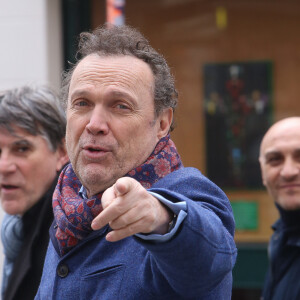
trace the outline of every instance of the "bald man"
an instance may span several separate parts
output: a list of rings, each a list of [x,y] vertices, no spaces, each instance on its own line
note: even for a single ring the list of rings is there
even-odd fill
[[[274,231],[269,244],[269,260],[270,264],[265,283],[262,300],[269,300],[300,299],[300,192],[300,117],[291,117],[279,121],[270,128],[265,135],[261,143],[259,160],[261,168],[263,182],[280,213],[280,218],[272,227]]]

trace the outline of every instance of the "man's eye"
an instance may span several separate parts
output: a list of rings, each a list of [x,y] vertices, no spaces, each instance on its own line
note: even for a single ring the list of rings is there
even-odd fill
[[[19,153],[24,153],[28,151],[29,149],[29,147],[23,146],[24,147],[19,147],[15,150]]]
[[[271,157],[267,159],[267,163],[273,165],[278,164],[281,160],[281,158],[279,157]]]
[[[118,104],[116,107],[119,109],[124,110],[129,109],[129,107],[127,105],[123,104]]]
[[[75,99],[75,100],[71,102],[71,105],[73,108],[78,107],[76,108],[81,107],[88,106],[88,101],[87,101],[84,99]]]
[[[76,106],[87,106],[87,102],[85,101],[78,101],[76,104]]]

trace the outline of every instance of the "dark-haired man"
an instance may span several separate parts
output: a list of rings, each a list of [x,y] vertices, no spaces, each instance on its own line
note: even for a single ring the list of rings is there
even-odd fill
[[[49,88],[41,86],[35,87],[23,86],[0,93],[0,194],[2,209],[6,212],[1,228],[1,238],[4,250],[5,258],[3,270],[2,295],[2,300],[32,300],[36,294],[42,274],[43,264],[49,240],[49,227],[53,220],[52,205],[52,195],[57,181],[58,173],[68,160],[65,149],[65,128],[66,120],[64,111],[58,98]]]

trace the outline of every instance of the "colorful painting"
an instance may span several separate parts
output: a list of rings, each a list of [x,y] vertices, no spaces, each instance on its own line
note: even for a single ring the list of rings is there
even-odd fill
[[[222,63],[206,64],[204,67],[204,88],[205,98],[204,102],[205,108],[206,146],[207,176],[213,181],[223,188],[239,188],[254,189],[262,187],[259,163],[258,162],[259,148],[262,137],[272,122],[272,62],[238,62],[236,63]]]

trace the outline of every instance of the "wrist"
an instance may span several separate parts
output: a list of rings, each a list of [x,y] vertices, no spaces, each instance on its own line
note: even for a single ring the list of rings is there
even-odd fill
[[[171,221],[168,223],[168,232],[172,232],[171,231],[175,226],[177,218],[177,215],[173,213]]]
[[[150,233],[154,234],[158,234],[163,235],[169,232],[169,228],[173,225],[174,214],[172,210],[171,210],[166,206],[161,203],[160,204],[162,209],[161,212],[160,217],[158,220],[158,226]]]

